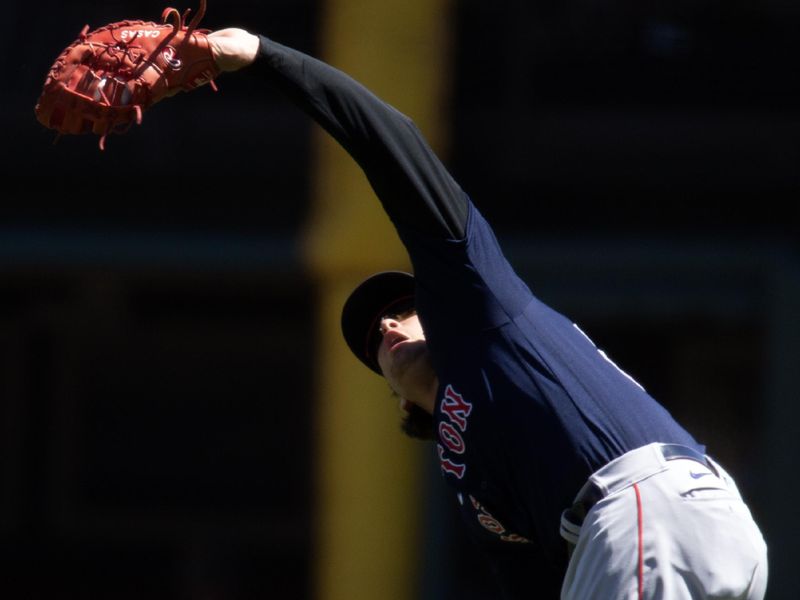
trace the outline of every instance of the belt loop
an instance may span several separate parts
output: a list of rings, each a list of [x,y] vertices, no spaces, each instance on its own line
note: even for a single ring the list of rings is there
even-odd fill
[[[678,444],[669,444],[665,443],[659,445],[659,450],[666,461],[684,459],[693,460],[707,467],[716,477],[720,477],[712,462],[708,460],[707,456],[697,451],[690,447]]]
[[[571,506],[561,513],[560,535],[570,544],[576,544],[584,519],[593,506],[607,495],[650,475],[668,468],[664,462],[681,459],[693,460],[708,468],[715,476],[721,479],[719,472],[706,455],[688,446],[671,443],[653,443],[628,452],[615,459],[593,474],[579,492]]]

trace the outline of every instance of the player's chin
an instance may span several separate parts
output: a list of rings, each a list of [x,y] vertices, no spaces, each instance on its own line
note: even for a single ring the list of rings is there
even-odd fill
[[[415,439],[426,440],[431,440],[435,439],[434,430],[434,420],[432,416],[423,409],[416,405],[412,404],[408,408],[408,413],[403,419],[401,425],[402,431],[408,436]]]

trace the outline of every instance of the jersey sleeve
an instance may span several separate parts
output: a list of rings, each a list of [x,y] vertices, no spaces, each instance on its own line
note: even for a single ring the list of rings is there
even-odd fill
[[[466,196],[431,149],[411,119],[380,99],[351,77],[323,62],[260,35],[259,64],[263,65],[271,82],[337,140],[361,167],[391,220],[395,223],[427,235],[448,239],[459,239],[463,237],[468,213]]]

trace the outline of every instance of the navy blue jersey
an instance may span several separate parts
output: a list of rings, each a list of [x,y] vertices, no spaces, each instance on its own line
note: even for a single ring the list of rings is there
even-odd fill
[[[438,435],[437,451],[444,477],[458,490],[460,506],[480,535],[512,543],[534,543],[554,557],[565,547],[558,533],[559,516],[592,472],[625,452],[655,441],[680,443],[704,450],[643,388],[609,360],[575,324],[537,299],[506,261],[489,225],[470,201],[465,237],[461,240],[446,240],[398,227],[413,262],[417,285],[417,307],[440,384],[435,415]]]
[[[269,79],[321,125],[349,152],[362,168],[408,250],[417,280],[417,307],[440,384],[435,414],[438,440],[436,450],[445,479],[455,488],[457,502],[474,537],[490,557],[509,598],[531,597],[531,590],[548,589],[543,581],[531,582],[546,561],[559,582],[567,559],[566,545],[559,535],[559,518],[591,473],[627,451],[656,441],[683,444],[704,450],[651,396],[602,354],[574,323],[538,300],[507,262],[489,225],[429,147],[412,121],[343,73],[322,62],[262,37],[261,56]]]

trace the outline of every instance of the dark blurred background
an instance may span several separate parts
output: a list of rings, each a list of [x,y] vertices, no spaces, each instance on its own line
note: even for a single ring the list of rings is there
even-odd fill
[[[34,118],[33,108],[51,62],[82,28],[128,18],[158,19],[164,4],[152,1],[44,2],[4,5],[2,120],[3,188],[0,214],[0,598],[311,598],[312,400],[316,286],[304,267],[297,245],[309,207],[313,127],[309,120],[263,82],[256,69],[221,78],[218,95],[206,88],[155,107],[126,136],[111,136],[103,153],[92,136],[54,139]],[[735,475],[769,541],[772,575],[769,598],[796,598],[791,559],[797,552],[799,484],[792,480],[799,453],[797,390],[800,379],[800,270],[798,213],[800,126],[798,73],[800,5],[786,1],[464,0],[452,3],[453,37],[447,165],[489,218],[515,266],[541,297],[570,316],[617,362],[674,412]],[[419,578],[420,599],[492,599],[486,568],[464,542],[432,464],[425,501],[430,533]],[[231,1],[210,6],[204,27],[242,26],[316,55],[324,3],[310,0]]]

